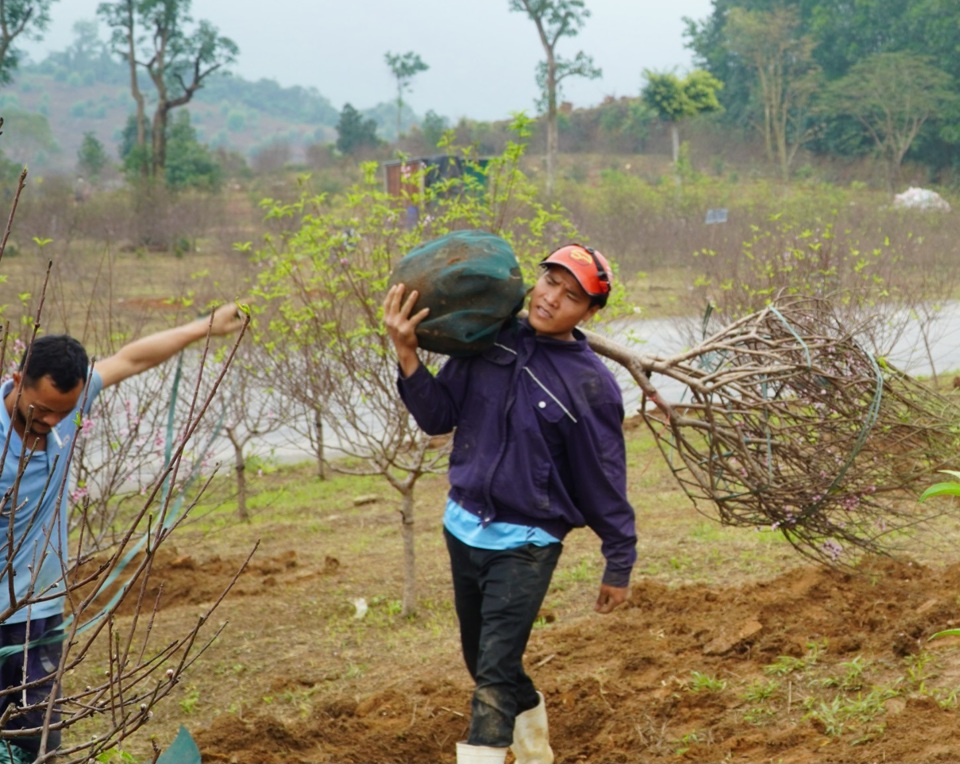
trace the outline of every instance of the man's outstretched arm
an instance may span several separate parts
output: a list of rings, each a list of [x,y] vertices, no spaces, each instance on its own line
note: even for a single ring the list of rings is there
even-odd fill
[[[189,345],[205,338],[209,332],[216,337],[237,332],[244,325],[244,319],[233,302],[215,309],[212,319],[209,315],[168,330],[164,330],[130,342],[113,355],[95,362],[94,367],[101,377],[105,388],[161,364]]]

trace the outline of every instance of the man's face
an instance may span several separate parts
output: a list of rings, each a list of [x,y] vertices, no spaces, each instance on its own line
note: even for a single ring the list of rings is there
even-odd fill
[[[13,415],[17,431],[27,432],[27,421],[31,422],[29,432],[38,436],[45,436],[76,407],[83,390],[83,383],[79,382],[73,389],[67,392],[60,391],[54,384],[50,376],[45,376],[31,384],[26,384],[22,374],[18,372],[13,375],[15,387],[20,387],[20,397]],[[16,395],[16,388],[12,394]]]
[[[528,318],[530,324],[538,334],[566,341],[573,341],[573,329],[581,322],[593,316],[600,307],[596,305],[591,305],[591,300],[574,276],[565,268],[557,266],[547,266],[531,291]]]

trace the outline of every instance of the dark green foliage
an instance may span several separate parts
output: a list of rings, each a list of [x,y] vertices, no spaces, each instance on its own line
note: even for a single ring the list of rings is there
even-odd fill
[[[439,115],[431,109],[424,116],[421,128],[424,140],[430,147],[436,148],[440,142],[445,132],[449,127],[447,119]]]
[[[672,72],[659,73],[646,70],[645,75],[646,83],[642,94],[645,102],[666,122],[676,122],[700,113],[708,113],[720,110],[717,94],[723,87],[723,83],[704,70],[695,70],[682,79]]]
[[[165,179],[168,187],[172,190],[182,190],[188,188],[212,191],[219,190],[222,179],[221,168],[207,146],[198,142],[195,130],[190,123],[189,111],[181,110],[176,116],[168,132]]]
[[[888,165],[888,183],[898,174],[901,162],[926,123],[935,121],[948,113],[948,107],[955,111],[959,106],[952,77],[934,64],[930,57],[907,53],[876,53],[854,65],[848,74],[832,83],[822,100],[825,107],[834,114],[853,117],[873,137],[876,152]]]
[[[50,53],[40,64],[25,67],[24,71],[31,71],[52,76],[59,81],[66,81],[75,75],[83,85],[87,86],[93,83],[127,86],[129,78],[129,73],[125,65],[113,59],[107,44],[99,38],[97,24],[92,21],[78,21],[73,26],[74,40],[65,50]]]
[[[222,172],[219,164],[210,149],[198,141],[196,131],[191,124],[189,112],[182,109],[175,117],[167,132],[167,153],[165,177],[167,187],[174,191],[190,188],[213,191],[218,190],[222,181]],[[151,142],[149,132],[145,148],[138,147],[135,140],[136,130],[135,118],[131,115],[122,134],[120,152],[125,174],[132,180],[140,177],[142,165],[151,161],[149,155]]]
[[[142,178],[162,178],[167,168],[167,141],[171,111],[188,104],[211,74],[235,62],[239,49],[231,39],[220,35],[216,27],[204,19],[194,25],[190,12],[190,0],[127,0],[112,3],[103,1],[98,7],[97,14],[111,28],[111,44],[116,55],[129,66],[131,95],[137,104],[136,118],[138,126],[136,137]],[[153,86],[152,144],[148,148],[145,139],[146,114],[144,94],[137,77],[145,71]],[[149,165],[142,164],[149,157]]]
[[[261,79],[253,83],[231,75],[217,73],[209,78],[197,95],[196,101],[206,103],[226,102],[235,105],[241,104],[258,112],[268,110],[271,115],[291,121],[335,125],[338,111],[315,88],[293,87],[281,87],[275,80]]]
[[[342,111],[336,127],[338,137],[335,145],[342,154],[352,154],[364,148],[371,148],[379,145],[380,141],[376,134],[377,126],[373,119],[364,119],[361,115],[351,104],[346,103]]]
[[[16,46],[17,39],[21,37],[31,38],[42,34],[49,22],[49,11],[52,0],[6,0],[0,3],[0,85],[9,85],[20,65],[21,53]]]
[[[638,152],[642,150],[656,116],[654,112],[640,99],[622,98],[618,100],[611,99],[600,106],[597,111],[600,131],[603,137],[608,139],[616,147],[626,151]]]
[[[149,123],[147,124],[146,147],[138,147],[136,139],[136,119],[134,115],[130,115],[120,134],[120,143],[118,150],[124,172],[131,179],[137,177],[141,172],[142,168],[149,165],[150,158],[149,153],[149,147],[151,143],[149,132]]]
[[[77,157],[77,167],[80,174],[94,181],[98,179],[108,164],[109,160],[102,143],[97,139],[93,133],[88,131],[84,133],[83,141]]]
[[[885,53],[925,56],[939,69],[956,78],[960,77],[960,50],[957,45],[957,31],[960,27],[960,4],[949,0],[797,0],[786,5],[778,0],[714,0],[711,16],[701,20],[685,19],[687,46],[693,50],[696,63],[725,83],[721,98],[727,124],[746,126],[760,119],[759,105],[753,98],[755,76],[745,61],[731,50],[729,45],[728,24],[733,8],[769,14],[785,7],[795,10],[799,23],[797,34],[812,39],[812,59],[828,83],[838,81],[873,55]],[[850,156],[863,153],[874,142],[842,112],[832,109],[820,111],[821,122],[810,145],[814,149]],[[940,119],[932,119],[924,126],[910,155],[935,167],[949,166],[960,149],[960,131],[950,130],[950,118],[945,115]],[[922,91],[923,83],[917,83],[916,92]]]

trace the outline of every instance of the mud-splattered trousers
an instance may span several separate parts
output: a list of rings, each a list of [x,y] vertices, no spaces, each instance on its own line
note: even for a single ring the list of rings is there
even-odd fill
[[[531,632],[562,550],[560,543],[543,546],[528,545],[508,550],[486,550],[468,546],[445,531],[450,560],[463,655],[468,669],[475,682],[470,730],[467,742],[472,745],[507,747],[512,744],[515,716],[538,705],[539,700],[533,683],[523,668],[522,659]]]

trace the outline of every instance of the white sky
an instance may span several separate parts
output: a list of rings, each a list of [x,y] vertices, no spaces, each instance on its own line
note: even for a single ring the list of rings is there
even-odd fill
[[[535,112],[535,66],[544,57],[534,24],[523,14],[510,12],[506,0],[193,0],[192,15],[195,20],[206,19],[238,44],[241,53],[231,71],[249,80],[272,79],[284,86],[314,87],[339,110],[347,101],[360,110],[395,98],[395,83],[384,60],[384,53],[416,52],[430,68],[415,77],[405,100],[420,116],[430,109],[455,120],[462,116],[480,120],[505,119],[514,111]],[[603,71],[602,80],[573,79],[564,84],[564,98],[579,107],[596,105],[606,96],[636,96],[640,91],[643,69],[684,73],[692,69],[691,54],[684,46],[682,16],[702,20],[711,13],[712,0],[586,0],[591,13],[578,37],[562,39],[556,51],[568,59],[583,49]],[[43,42],[23,45],[34,60],[40,60],[49,50],[63,50],[73,39],[73,24],[79,20],[94,20],[99,0],[55,0],[51,10],[52,22]],[[101,25],[101,38],[108,32]]]

